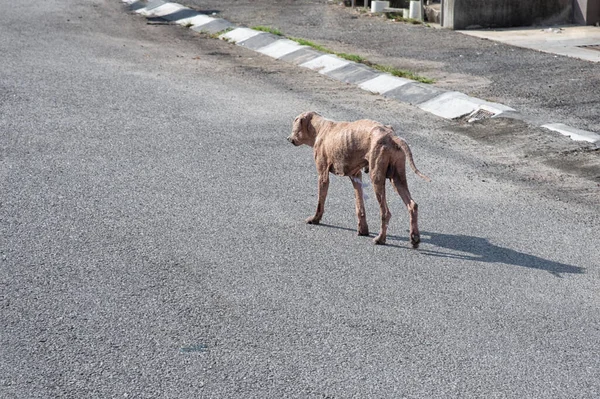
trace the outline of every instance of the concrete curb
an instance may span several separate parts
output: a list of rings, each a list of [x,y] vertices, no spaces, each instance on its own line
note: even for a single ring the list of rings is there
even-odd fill
[[[585,141],[596,144],[598,146],[600,146],[600,134],[598,134],[591,132],[571,127],[561,123],[551,123],[540,126],[542,127],[559,133],[569,137],[573,140],[578,141]]]
[[[253,50],[265,55],[313,70],[339,81],[356,85],[363,90],[415,106],[424,111],[445,119],[452,120],[463,118],[470,122],[481,119],[500,117],[528,120],[514,109],[505,105],[475,98],[459,92],[448,91],[378,71],[365,65],[346,60],[331,54],[324,53],[282,37],[244,27],[237,27],[225,20],[211,17],[179,4],[160,0],[121,0],[133,11],[148,18],[159,18],[188,27],[195,31],[214,34],[229,30],[221,34],[219,38]],[[534,124],[538,126],[568,136],[573,140],[591,142],[600,148],[600,135],[595,133],[578,129],[559,123]]]

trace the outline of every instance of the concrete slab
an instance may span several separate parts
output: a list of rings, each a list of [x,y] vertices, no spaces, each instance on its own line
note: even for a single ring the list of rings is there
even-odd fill
[[[189,24],[192,28],[194,27],[203,25],[216,20],[213,18],[203,14],[199,14],[197,15],[175,21],[177,24],[185,26]]]
[[[299,65],[319,57],[324,54],[309,47],[302,47],[298,49],[279,58],[284,61]]]
[[[166,1],[160,0],[151,0],[149,1],[148,1],[146,6],[145,9],[147,10],[151,10],[167,3]]]
[[[600,145],[600,135],[595,133],[571,127],[567,125],[560,123],[552,123],[540,126],[542,127],[569,137],[573,140],[578,141],[586,141],[591,143],[595,143]]]
[[[464,34],[477,37],[504,43],[515,46],[532,49],[544,52],[582,59],[594,62],[600,62],[600,51],[590,49],[580,46],[600,45],[600,27],[592,26],[561,26],[549,28],[518,28],[491,30],[464,30],[459,32]]]
[[[459,92],[446,92],[432,99],[418,105],[417,106],[423,110],[446,119],[456,119],[472,113],[480,109],[490,112],[493,116],[509,111],[515,111],[513,108],[500,104],[488,102],[483,100],[468,96]]]
[[[237,28],[224,34],[219,37],[221,39],[226,40],[230,42],[237,43],[242,42],[264,32],[262,32],[248,28]]]
[[[139,13],[147,17],[162,17],[166,15],[171,14],[186,8],[186,7],[180,4],[174,3],[165,3],[157,7],[150,9],[146,8],[144,12],[136,11]]]
[[[198,32],[212,34],[218,33],[223,31],[233,26],[233,24],[226,20],[218,18],[204,24],[192,27],[191,29]]]
[[[384,97],[389,97],[413,105],[421,104],[434,98],[446,92],[445,90],[439,89],[432,86],[413,82],[406,84],[384,93]]]
[[[130,1],[128,0],[127,4],[129,5],[129,9],[132,11],[136,11],[140,9],[144,8],[147,6],[143,2],[138,0],[134,0]]]
[[[334,55],[326,54],[307,62],[300,64],[300,66],[311,69],[317,71],[322,74],[325,74],[336,69],[343,67],[351,63]]]
[[[427,112],[429,112],[446,119],[453,119],[462,117],[471,113],[478,109],[479,104],[469,101],[469,97],[460,92],[448,92],[440,95],[417,106]]]
[[[161,18],[168,21],[175,22],[180,20],[192,18],[193,17],[198,15],[200,14],[196,11],[189,8],[183,8],[175,12],[161,16]]]
[[[166,2],[161,0],[150,0],[144,7],[136,9],[135,12],[140,15],[147,16],[150,11],[165,4],[166,4]]]
[[[397,77],[387,74],[380,74],[380,75],[372,79],[359,84],[359,87],[367,91],[380,94],[384,93],[397,88],[403,85],[414,82],[411,80]]]
[[[349,63],[349,64],[340,68],[331,71],[325,74],[337,80],[347,83],[355,84],[359,84],[377,77],[380,73],[364,65],[353,63]]]
[[[272,57],[278,59],[283,57],[298,50],[306,47],[307,46],[302,46],[296,42],[286,39],[281,39],[269,45],[258,50],[261,53]]]
[[[262,32],[258,35],[256,35],[246,40],[238,42],[237,44],[248,48],[253,50],[257,50],[267,46],[282,38],[279,36],[264,32]]]

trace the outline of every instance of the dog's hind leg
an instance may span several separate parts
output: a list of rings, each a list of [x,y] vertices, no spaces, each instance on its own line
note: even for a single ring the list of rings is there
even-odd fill
[[[400,196],[407,207],[409,215],[410,231],[410,240],[413,248],[418,248],[420,240],[420,233],[418,227],[418,205],[412,198],[408,188],[406,176],[404,167],[395,170],[391,177],[392,185]]]
[[[349,177],[353,185],[355,194],[355,199],[356,213],[358,221],[358,236],[368,236],[369,234],[368,223],[367,225],[366,215],[364,203],[364,197],[362,179],[362,174],[360,171],[355,175]]]
[[[380,207],[381,229],[378,236],[374,240],[374,244],[382,245],[386,243],[387,229],[389,221],[392,216],[387,204],[385,187],[386,173],[388,166],[388,160],[380,153],[374,161],[371,157],[370,175],[376,197]]]
[[[324,212],[324,207],[329,185],[329,174],[328,169],[324,171],[319,171],[318,184],[318,202],[316,210],[315,215],[305,220],[307,224],[319,224],[321,219]]]

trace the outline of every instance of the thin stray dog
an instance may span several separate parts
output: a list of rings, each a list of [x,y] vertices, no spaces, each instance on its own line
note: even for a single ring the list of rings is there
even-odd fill
[[[374,244],[385,244],[387,228],[391,215],[386,200],[385,182],[388,178],[408,208],[410,223],[410,240],[413,247],[418,248],[420,237],[417,221],[418,215],[418,205],[413,200],[407,186],[405,163],[407,156],[411,167],[416,174],[427,181],[432,181],[417,169],[414,163],[411,151],[406,141],[394,134],[393,128],[371,120],[360,120],[353,122],[336,122],[327,119],[313,111],[300,114],[294,120],[292,134],[286,139],[296,146],[307,145],[314,148],[314,154],[318,177],[318,203],[315,215],[305,221],[310,224],[319,224],[324,212],[324,206],[329,184],[329,172],[342,176],[349,176],[355,191],[356,212],[358,220],[358,236],[369,236],[364,204],[361,169],[369,173],[380,208],[381,230],[374,240]]]

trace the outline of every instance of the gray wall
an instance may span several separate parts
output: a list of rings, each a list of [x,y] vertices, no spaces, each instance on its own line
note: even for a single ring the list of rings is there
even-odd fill
[[[464,29],[477,26],[485,28],[492,27],[508,27],[572,23],[573,17],[573,1],[589,2],[597,0],[443,0],[443,26],[452,29]]]
[[[574,0],[574,23],[580,24],[593,25],[600,22],[600,0]]]

